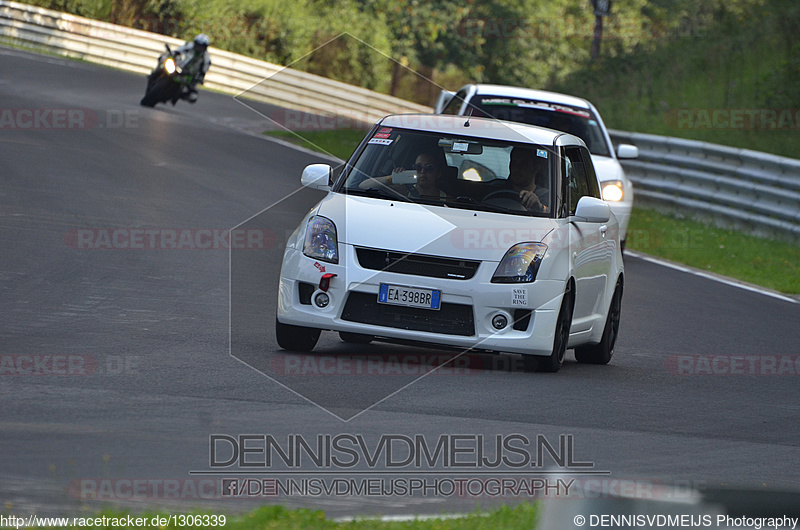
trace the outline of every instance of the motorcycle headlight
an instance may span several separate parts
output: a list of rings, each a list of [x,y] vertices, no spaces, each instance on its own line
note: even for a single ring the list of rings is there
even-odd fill
[[[624,195],[623,187],[623,183],[620,181],[609,181],[601,183],[602,189],[602,198],[607,201],[612,202],[618,202],[622,200]]]
[[[507,251],[495,271],[491,280],[492,283],[527,283],[535,281],[538,270],[542,260],[547,250],[547,245],[540,243],[527,242],[516,244]]]
[[[167,58],[165,61],[164,66],[165,70],[170,74],[174,73],[176,70],[176,66],[175,61],[171,58]]]
[[[303,252],[306,256],[338,265],[338,251],[336,227],[331,220],[321,216],[314,216],[309,221],[306,229]]]

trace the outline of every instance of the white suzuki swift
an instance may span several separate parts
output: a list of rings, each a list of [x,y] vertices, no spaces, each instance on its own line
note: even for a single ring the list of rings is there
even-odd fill
[[[573,135],[518,123],[459,116],[427,115],[396,115],[379,120],[335,179],[330,165],[308,165],[301,178],[302,185],[327,191],[327,195],[309,212],[288,240],[281,271],[276,328],[277,343],[286,350],[311,351],[323,330],[338,331],[343,340],[353,342],[386,341],[413,342],[482,351],[520,353],[540,371],[558,371],[568,348],[574,348],[577,361],[598,364],[610,362],[618,331],[623,284],[623,268],[617,220],[602,198],[590,155],[583,141]]]

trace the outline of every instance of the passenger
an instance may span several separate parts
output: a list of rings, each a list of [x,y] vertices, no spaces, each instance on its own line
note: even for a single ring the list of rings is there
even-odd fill
[[[394,169],[392,175],[367,179],[358,186],[363,189],[368,189],[378,184],[389,186],[397,192],[412,198],[429,198],[445,199],[446,195],[439,187],[439,181],[446,163],[443,152],[434,150],[420,153],[416,158],[412,168],[416,174],[416,181],[413,185],[395,184],[391,176],[406,170],[402,166]]]
[[[446,162],[442,153],[438,151],[441,156],[437,156],[434,152],[424,152],[418,155],[413,166],[418,179],[411,190],[411,197],[415,196],[423,198],[434,198],[445,199],[446,195],[439,187],[439,180],[443,172]]]

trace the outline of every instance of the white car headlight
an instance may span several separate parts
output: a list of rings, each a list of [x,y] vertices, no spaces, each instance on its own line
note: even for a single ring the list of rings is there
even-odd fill
[[[303,248],[303,252],[306,256],[338,265],[338,251],[336,227],[334,223],[329,219],[321,216],[314,216],[309,221],[307,226]]]
[[[602,197],[605,201],[614,202],[618,202],[622,200],[624,195],[623,184],[621,181],[610,181],[601,183],[602,189]]]
[[[535,243],[529,242],[516,244],[507,251],[498,266],[491,280],[492,283],[527,283],[535,281],[539,267],[548,247],[542,243]]]

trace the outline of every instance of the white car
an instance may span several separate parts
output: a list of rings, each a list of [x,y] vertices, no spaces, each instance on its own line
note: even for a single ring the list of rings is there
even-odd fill
[[[620,239],[624,249],[633,202],[633,185],[626,177],[618,159],[638,158],[638,147],[622,143],[614,150],[609,134],[597,109],[587,100],[558,93],[508,86],[481,84],[471,84],[462,87],[457,93],[442,90],[435,108],[436,113],[493,117],[499,119],[519,122],[564,131],[579,137],[585,142],[591,154],[600,183],[603,199],[609,202],[620,225]]]
[[[555,372],[561,367],[567,349],[574,348],[577,361],[598,364],[610,362],[618,330],[623,284],[623,268],[617,220],[601,197],[589,152],[579,137],[538,127],[482,118],[428,115],[399,115],[382,118],[373,128],[335,179],[329,165],[313,164],[304,169],[302,184],[328,193],[306,216],[288,240],[281,268],[276,328],[278,346],[288,350],[311,351],[323,330],[338,331],[343,340],[352,342],[395,341],[524,355],[526,368]],[[509,178],[512,157],[524,156],[527,170],[535,167],[541,186],[534,210],[523,205]],[[436,183],[438,191],[423,193],[422,183]]]

